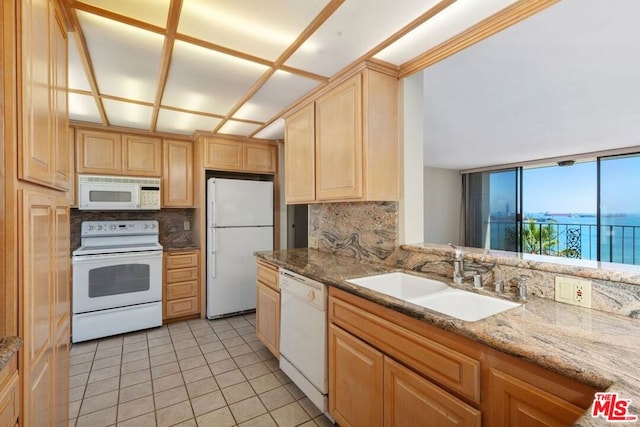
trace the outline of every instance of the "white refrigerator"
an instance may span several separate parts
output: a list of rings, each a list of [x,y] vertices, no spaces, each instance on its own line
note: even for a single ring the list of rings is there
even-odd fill
[[[209,319],[256,308],[256,263],[253,252],[273,249],[273,182],[212,178],[207,181],[207,221],[208,225],[207,246],[207,315]]]

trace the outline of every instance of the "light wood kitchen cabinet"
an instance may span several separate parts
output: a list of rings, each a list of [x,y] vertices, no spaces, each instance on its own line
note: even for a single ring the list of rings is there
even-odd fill
[[[217,170],[241,172],[266,173],[272,174],[277,172],[277,145],[259,142],[243,141],[218,137],[204,137],[204,167],[208,169]]]
[[[163,317],[164,321],[181,319],[187,317],[197,317],[200,313],[199,256],[199,250],[178,250],[174,251],[169,251],[164,253],[164,266]]]
[[[256,310],[256,335],[275,357],[279,359],[280,321],[280,291],[278,281],[278,267],[261,260],[257,261],[257,287]]]
[[[329,369],[329,411],[340,426],[383,426],[383,383],[384,355],[372,347],[330,323],[328,335]]]
[[[67,33],[63,22],[53,2],[49,0],[26,0],[21,3],[21,13],[23,34],[20,47],[22,66],[20,75],[22,79],[22,101],[21,106],[22,140],[18,147],[19,153],[18,174],[21,179],[41,185],[63,190],[69,190],[70,179],[67,130],[68,126],[67,95]]]
[[[76,157],[77,161],[76,166],[77,173],[120,175],[122,174],[122,135],[117,133],[80,129],[76,129]]]
[[[68,403],[68,391],[69,310],[69,212],[66,197],[56,197],[30,190],[22,190],[21,216],[22,220],[21,239],[24,245],[21,285],[26,310],[22,310],[21,334],[25,341],[20,353],[24,390],[23,425],[54,425],[54,420],[59,419],[65,424],[68,413],[59,413]]]
[[[17,369],[17,356],[14,356],[5,366],[0,373],[0,426],[5,427],[13,426],[17,425],[19,414],[20,403],[19,382],[19,377]]]
[[[162,203],[163,207],[194,207],[193,159],[193,144],[191,141],[163,140],[163,165],[162,182],[163,198]]]
[[[384,357],[384,426],[397,427],[404,426],[408,427],[415,426],[418,420],[428,420],[430,425],[439,426],[453,426],[480,427],[482,422],[481,412],[444,391],[439,387],[388,357]]]
[[[505,355],[495,355],[488,371],[488,381],[489,385],[487,400],[493,403],[489,412],[490,416],[487,425],[499,427],[557,426],[568,426],[573,424],[585,411],[593,401],[595,390],[588,386],[566,378],[532,365],[523,363]]]
[[[286,119],[286,136],[293,138],[292,153],[287,153],[289,140],[285,138],[285,158],[289,167],[286,175],[287,203],[301,203],[339,201],[387,201],[398,200],[398,169],[397,112],[398,83],[396,78],[371,69],[366,69],[332,88],[315,100],[315,111],[314,122],[309,119],[309,105]],[[314,164],[315,174],[315,192],[313,198],[309,189],[309,167],[291,166],[297,164],[307,165],[311,160]],[[310,143],[310,134],[314,135],[314,156],[306,154]]]
[[[334,288],[329,287],[329,390],[330,413],[342,425],[370,425],[369,415],[355,407],[369,409],[375,404],[383,408],[385,426],[409,426],[428,425],[451,426],[570,426],[590,405],[596,390],[592,387],[575,381],[528,362],[523,361],[486,346],[435,327],[375,303]],[[384,391],[374,397],[368,392],[378,386],[371,382],[374,377],[384,384]],[[379,363],[383,368],[374,368]]]
[[[315,125],[315,104],[311,103],[286,119],[285,132],[285,184],[286,200],[287,204],[304,203],[315,200]]]
[[[236,141],[217,138],[205,138],[205,167],[217,170],[241,171],[243,168],[243,162],[242,143]]]
[[[122,175],[160,177],[162,174],[162,143],[161,139],[157,138],[128,135],[122,135],[122,150],[123,154],[122,165]]]
[[[275,173],[277,169],[277,148],[272,145],[253,143],[243,143],[243,170],[248,172],[265,173]]]
[[[76,129],[76,169],[78,173],[87,174],[97,174],[135,176],[146,176],[159,177],[162,173],[162,146],[161,139],[94,130],[84,129]]]
[[[55,160],[55,174],[54,187],[64,190],[70,190],[73,177],[70,160],[70,152],[72,148],[68,139],[69,128],[67,92],[68,86],[68,40],[66,28],[59,14],[54,12],[51,16],[51,31],[52,83],[52,129],[54,145],[56,151]]]

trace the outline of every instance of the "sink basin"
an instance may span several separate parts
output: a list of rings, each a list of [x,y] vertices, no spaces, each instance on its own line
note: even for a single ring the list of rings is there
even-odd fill
[[[406,300],[425,296],[448,288],[447,284],[439,281],[398,272],[394,272],[348,280],[348,282],[379,292],[399,299]]]
[[[462,290],[450,288],[433,294],[409,299],[407,301],[450,316],[463,320],[473,322],[502,312],[516,307],[521,306],[521,304],[497,298],[490,297]]]

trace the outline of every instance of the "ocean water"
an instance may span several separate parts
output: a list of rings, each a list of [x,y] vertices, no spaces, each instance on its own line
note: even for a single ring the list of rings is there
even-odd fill
[[[601,261],[640,265],[640,214],[618,214],[614,215],[603,215],[601,227]],[[533,219],[537,224],[549,225],[556,231],[558,246],[552,249],[561,251],[567,248],[568,229],[579,233],[579,244],[581,259],[597,260],[598,245],[596,219],[595,214],[561,215],[538,213],[530,213],[525,215],[525,224],[528,219]],[[494,238],[498,240],[505,237],[497,236],[504,233],[492,233],[492,247]],[[497,240],[496,245],[501,244]]]
[[[601,227],[601,261],[640,265],[640,214],[619,214],[615,215],[603,215]],[[597,260],[598,256],[598,247],[596,219],[595,214],[560,215],[541,213],[527,213],[525,217],[525,222],[531,218],[538,224],[551,226],[556,233],[558,245],[551,249],[559,252],[567,248],[567,236],[572,233],[568,230],[579,233],[579,241],[578,245],[582,259]],[[505,249],[505,227],[509,225],[499,220],[492,219],[491,238],[491,247],[497,249]]]

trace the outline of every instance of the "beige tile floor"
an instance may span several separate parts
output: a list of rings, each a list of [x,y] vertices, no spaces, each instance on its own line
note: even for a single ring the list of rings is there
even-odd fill
[[[69,426],[106,426],[209,426],[213,427],[238,426],[325,426],[331,424],[278,367],[278,362],[255,336],[255,314],[210,321],[198,319],[170,324],[162,327],[73,345],[70,354],[70,387]]]

